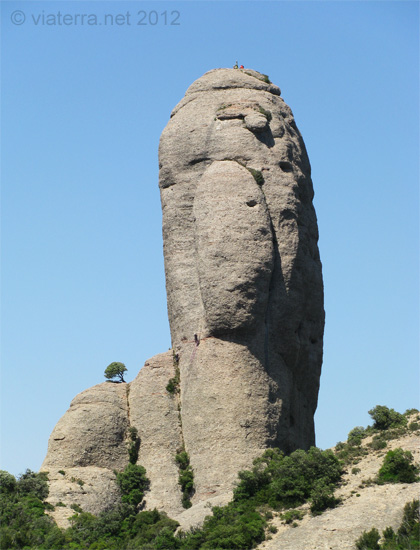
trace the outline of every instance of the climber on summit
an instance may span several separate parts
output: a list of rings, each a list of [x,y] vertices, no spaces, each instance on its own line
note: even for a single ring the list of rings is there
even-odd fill
[[[235,65],[233,67],[234,69],[238,69],[238,61],[236,61]]]
[[[244,69],[244,66],[242,65],[238,68],[243,69]]]

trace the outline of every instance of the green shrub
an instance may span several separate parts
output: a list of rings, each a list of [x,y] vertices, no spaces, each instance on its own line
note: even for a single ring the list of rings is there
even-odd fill
[[[28,469],[19,478],[17,484],[17,490],[19,494],[24,495],[30,495],[35,497],[43,501],[47,498],[49,491],[47,481],[48,480],[47,473],[45,472],[36,473]]]
[[[399,427],[391,428],[380,433],[385,440],[390,440],[397,439],[403,436],[407,433],[407,429],[404,425]]]
[[[402,521],[397,533],[397,541],[402,544],[407,544],[407,549],[409,543],[413,545],[417,543],[417,548],[420,548],[420,537],[419,508],[419,499],[417,499],[405,504]]]
[[[353,467],[351,471],[352,474],[355,475],[361,472],[361,469],[357,467]]]
[[[341,460],[347,465],[348,464],[357,463],[361,457],[368,455],[368,450],[360,445],[351,445],[347,443],[335,447],[335,453],[337,457]]]
[[[375,480],[371,478],[367,478],[362,480],[360,485],[358,486],[361,488],[369,487],[374,485],[375,484]]]
[[[176,461],[180,470],[178,481],[181,487],[182,493],[182,504],[185,509],[191,507],[191,498],[194,493],[194,476],[193,471],[191,467],[188,453],[184,450],[177,454],[175,458]]]
[[[360,426],[358,426],[354,428],[349,432],[347,441],[349,445],[354,446],[358,446],[360,445],[363,438],[366,437],[366,432],[364,428]]]
[[[176,377],[170,379],[166,387],[166,391],[171,394],[174,395],[174,394],[179,392],[179,381]]]
[[[180,377],[179,360],[178,356],[173,349],[173,363],[175,370],[175,376],[169,380],[168,385],[167,383],[166,389],[169,393],[173,395],[180,392]]]
[[[272,119],[272,113],[269,111],[265,109],[261,106],[258,106],[258,109],[259,111],[267,120],[269,123]]]
[[[404,416],[410,416],[414,414],[418,414],[419,412],[419,410],[415,408],[410,408],[412,409],[408,409],[404,412]]]
[[[380,535],[377,529],[373,528],[368,532],[364,531],[363,533],[355,543],[357,550],[380,550],[379,541]]]
[[[76,483],[80,485],[82,487],[84,485],[84,481],[79,478],[71,477],[70,481],[74,483]]]
[[[268,76],[268,75],[263,74],[259,75],[254,74],[246,70],[243,71],[243,72],[248,75],[258,79],[259,80],[260,80],[267,83],[268,84],[272,83],[271,82]]]
[[[0,494],[5,493],[12,493],[16,490],[17,484],[16,478],[11,474],[6,471],[2,470],[0,470]]]
[[[316,515],[320,513],[329,508],[334,508],[341,501],[334,496],[334,486],[326,483],[323,479],[319,479],[314,485],[314,487],[311,492],[310,498],[311,504],[310,509],[313,514]]]
[[[66,472],[63,470],[59,470],[58,473],[64,476]]]
[[[382,535],[385,541],[389,543],[390,541],[395,542],[396,540],[396,534],[393,529],[392,527],[388,527],[383,531]]]
[[[411,431],[416,431],[420,429],[420,424],[417,422],[412,422],[408,425],[408,429]]]
[[[247,168],[248,170],[251,174],[258,185],[263,185],[264,183],[264,178],[262,172],[258,170],[251,168]]]
[[[136,464],[138,459],[139,452],[140,446],[140,440],[137,429],[134,427],[130,427],[128,431],[130,439],[128,446],[129,462],[132,464]]]
[[[192,529],[189,533],[182,535],[180,548],[183,550],[220,550],[224,549],[233,550],[241,550],[254,548],[259,543],[265,540],[265,534],[266,520],[259,514],[255,511],[255,507],[253,503],[249,501],[238,503],[232,502],[225,506],[212,508],[212,516],[208,516],[200,529]]]
[[[385,430],[392,427],[398,427],[407,425],[407,420],[405,416],[397,412],[393,409],[385,406],[378,405],[372,409],[368,412],[374,421],[374,428],[380,430]]]
[[[145,468],[141,466],[129,463],[123,471],[116,474],[116,481],[121,491],[122,497],[121,499],[123,503],[127,503],[136,506],[141,502],[144,496],[144,492],[148,489],[150,483],[147,477]]]
[[[294,521],[303,519],[304,515],[304,512],[300,510],[292,509],[281,514],[281,518],[286,524],[290,524]]]
[[[341,479],[342,471],[342,465],[330,450],[323,451],[313,446],[309,451],[297,450],[287,456],[277,449],[269,449],[258,459],[254,461],[253,470],[239,473],[240,481],[234,491],[234,501],[256,497],[258,502],[266,502],[274,508],[283,507],[293,507],[304,503],[318,487],[318,481],[323,480],[324,485],[333,485]]]
[[[386,455],[383,464],[378,473],[377,481],[380,483],[412,483],[418,480],[418,468],[412,464],[413,460],[413,454],[409,451],[405,451],[399,447],[394,450],[390,450]]]
[[[376,435],[368,445],[372,450],[380,450],[386,447],[387,443],[383,437],[383,435]]]

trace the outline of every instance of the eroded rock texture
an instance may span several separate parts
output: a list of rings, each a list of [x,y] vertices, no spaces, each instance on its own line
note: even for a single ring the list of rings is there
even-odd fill
[[[68,506],[74,502],[96,515],[120,499],[113,470],[122,470],[128,463],[127,447],[130,427],[136,427],[141,440],[138,463],[146,467],[151,484],[145,500],[147,509],[156,507],[179,520],[183,528],[198,522],[209,512],[204,503],[218,504],[227,502],[239,470],[250,467],[253,459],[268,447],[277,446],[286,451],[314,445],[313,416],[316,408],[321,366],[324,318],[321,267],[317,245],[318,236],[309,163],[305,147],[290,110],[280,96],[280,90],[255,71],[220,69],[208,72],[190,86],[162,134],[159,153],[165,265],[170,325],[175,358],[172,351],[150,358],[131,384],[102,383],[78,395],[54,430],[42,469],[50,472],[50,503],[64,502],[68,507],[57,507],[53,514],[63,524],[72,511]],[[191,509],[183,511],[175,454],[184,448],[189,453],[195,487]],[[169,393],[165,388],[180,368],[179,392]]]
[[[69,409],[58,422],[50,437],[47,455],[40,470],[49,472],[50,488],[49,501],[55,506],[59,501],[67,505],[54,508],[52,515],[61,526],[68,527],[67,519],[75,512],[69,507],[76,503],[89,513],[97,514],[115,505],[120,499],[120,493],[115,480],[115,471],[122,471],[129,462],[128,448],[130,441],[129,427],[136,428],[141,441],[138,462],[145,467],[150,481],[150,488],[145,498],[146,508],[164,510],[173,517],[183,511],[175,456],[181,445],[181,432],[177,401],[166,390],[167,383],[175,374],[172,352],[165,352],[147,361],[137,376],[130,384],[102,383],[79,394],[72,402]]]
[[[291,111],[281,98],[279,88],[264,81],[263,75],[248,70],[217,69],[209,72],[192,84],[173,112],[160,143],[160,183],[163,214],[163,231],[168,307],[173,347],[180,353],[182,422],[184,439],[196,474],[197,500],[231,485],[238,469],[249,466],[251,459],[268,446],[279,446],[284,449],[307,448],[314,443],[313,416],[316,408],[322,359],[324,317],[321,266],[317,245],[318,235],[309,160]],[[198,347],[193,343],[195,333],[201,341]]]

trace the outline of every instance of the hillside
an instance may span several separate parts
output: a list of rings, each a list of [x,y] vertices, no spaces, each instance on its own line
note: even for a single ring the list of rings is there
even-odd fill
[[[357,547],[366,550],[420,550],[419,523],[412,507],[410,528],[405,533],[397,532],[402,522],[404,506],[419,497],[419,413],[413,410],[402,415],[385,407],[374,407],[384,410],[388,419],[394,414],[394,425],[388,428],[358,427],[351,431],[346,443],[338,443],[334,451],[312,448],[308,451],[299,450],[287,455],[276,449],[268,450],[254,464],[252,470],[242,471],[236,484],[233,501],[223,506],[219,505],[194,513],[194,506],[184,513],[192,513],[188,517],[171,519],[156,510],[145,511],[143,497],[148,497],[148,482],[145,469],[132,464],[114,478],[113,483],[122,492],[118,504],[95,516],[85,511],[74,502],[67,512],[72,515],[67,529],[59,529],[50,516],[66,508],[65,504],[48,494],[48,473],[35,474],[29,470],[17,480],[6,472],[0,472],[0,546],[4,549],[19,549],[23,548],[61,550],[69,549],[104,550],[242,550],[254,548],[261,550],[356,550],[356,541],[364,531],[369,531],[374,527],[380,531],[392,527],[399,538],[385,546],[371,545]]]
[[[257,547],[261,550],[354,550],[356,540],[363,532],[375,527],[381,532],[390,525],[395,531],[401,523],[404,504],[418,498],[420,493],[420,483],[401,483],[378,485],[371,482],[377,475],[386,454],[390,450],[400,448],[412,452],[416,466],[420,464],[420,433],[418,429],[403,434],[395,439],[388,440],[387,445],[384,449],[375,450],[370,447],[374,436],[370,436],[362,440],[361,447],[367,454],[358,458],[351,464],[347,464],[342,482],[334,495],[342,499],[342,503],[334,509],[327,510],[319,516],[311,516],[308,503],[298,509],[305,512],[304,518],[298,522],[296,527],[281,520],[280,514],[276,514],[271,524],[278,529],[277,533],[269,535],[272,540],[267,540]],[[419,415],[415,413],[409,417],[409,423],[420,420]],[[384,437],[392,436],[392,430],[385,430]]]

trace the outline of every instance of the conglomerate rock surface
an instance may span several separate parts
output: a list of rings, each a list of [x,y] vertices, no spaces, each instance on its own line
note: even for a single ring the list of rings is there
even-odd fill
[[[41,469],[50,471],[50,501],[75,502],[75,493],[70,486],[67,472],[77,467],[77,503],[87,510],[97,514],[119,498],[115,488],[103,499],[103,490],[114,470],[121,470],[128,463],[127,442],[130,427],[137,428],[141,442],[138,463],[145,466],[151,483],[145,507],[163,509],[186,527],[208,513],[204,503],[224,503],[231,493],[238,471],[251,466],[253,459],[268,447],[277,446],[286,451],[314,445],[313,416],[316,408],[322,359],[324,317],[321,266],[317,244],[318,236],[308,155],[290,109],[280,97],[280,90],[261,74],[250,70],[218,69],[207,73],[190,86],[163,132],[159,149],[160,186],[163,218],[163,236],[168,305],[173,350],[148,360],[132,384],[101,384],[77,396],[51,436],[48,453]],[[184,448],[188,452],[194,475],[193,508],[183,512],[175,454]],[[178,389],[172,395],[166,388],[169,380],[179,373]],[[63,507],[55,517],[67,517]]]
[[[280,90],[256,71],[217,69],[207,73],[190,86],[184,98],[175,108],[161,138],[159,152],[164,251],[169,318],[173,345],[180,357],[181,385],[181,408],[183,435],[195,474],[196,490],[195,501],[231,487],[239,469],[249,466],[253,457],[269,446],[278,446],[287,451],[314,445],[313,416],[316,408],[322,359],[324,316],[321,266],[317,244],[318,236],[309,163],[304,144],[290,109],[280,97]]]
[[[144,466],[151,484],[145,499],[146,508],[164,510],[172,516],[183,512],[175,455],[182,445],[180,423],[176,399],[165,390],[169,380],[175,376],[175,368],[171,351],[158,355],[147,361],[137,376],[130,384],[102,383],[79,394],[72,402],[69,409],[60,420],[50,436],[47,455],[40,469],[49,473],[50,487],[49,502],[55,506],[59,501],[67,506],[57,506],[51,514],[60,526],[67,527],[66,519],[74,513],[70,506],[77,503],[85,511],[97,514],[118,502],[121,496],[115,480],[115,471],[122,471],[129,462],[128,448],[130,441],[129,428],[137,428],[140,443],[138,463]]]

